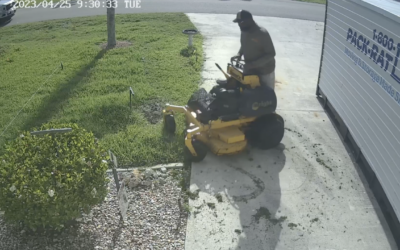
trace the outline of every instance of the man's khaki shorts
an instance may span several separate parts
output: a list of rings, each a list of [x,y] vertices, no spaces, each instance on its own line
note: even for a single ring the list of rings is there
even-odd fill
[[[259,76],[260,80],[260,84],[264,86],[268,86],[274,90],[275,86],[275,72],[273,71],[272,73],[264,75],[261,75]]]

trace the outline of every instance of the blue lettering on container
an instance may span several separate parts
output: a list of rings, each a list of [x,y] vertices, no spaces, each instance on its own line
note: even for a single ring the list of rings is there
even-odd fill
[[[400,43],[398,43],[397,48],[397,52],[394,63],[393,64],[392,72],[391,73],[391,77],[394,79],[400,84],[400,77],[396,75],[396,71],[395,73],[397,67],[398,61],[398,59],[400,55]]]
[[[368,53],[368,46],[370,42],[370,41],[366,39],[368,38],[364,38],[362,49],[363,52],[366,56]]]
[[[384,66],[384,57],[385,53],[384,50],[382,50],[378,58],[377,63],[378,64],[380,63],[382,69]]]
[[[400,93],[396,91],[396,95],[395,100],[399,105],[400,103]]]
[[[373,44],[370,54],[370,58],[371,60],[371,57],[376,64],[376,56],[378,52],[378,46],[374,44]]]
[[[390,54],[386,53],[386,64],[384,70],[385,71],[387,71],[389,64],[389,63],[393,61],[393,58]]]
[[[347,40],[346,38],[347,42],[351,37],[352,39],[352,36],[353,32],[351,28],[349,28],[348,31],[347,36]]]
[[[346,41],[353,45],[359,51],[365,55],[386,72],[389,68],[389,64],[392,67],[390,75],[396,82],[400,84],[400,73],[396,71],[400,55],[400,43],[397,44],[397,47],[394,46],[394,40],[381,32],[374,30],[372,40],[383,46],[382,50],[374,43],[370,44],[370,40],[369,40],[361,34],[358,35],[357,31],[349,27],[346,36]],[[354,64],[361,68],[364,72],[370,76],[371,80],[381,86],[382,89],[386,92],[400,105],[400,93],[393,88],[388,82],[370,67],[368,65],[362,58],[358,56],[352,51],[349,48],[345,47],[344,53],[351,59]],[[397,54],[394,56],[388,52],[393,51],[397,49]],[[385,49],[389,51],[385,51]]]

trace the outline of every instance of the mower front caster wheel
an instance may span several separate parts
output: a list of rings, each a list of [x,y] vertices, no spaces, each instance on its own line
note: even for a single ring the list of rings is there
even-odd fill
[[[175,119],[173,115],[169,114],[164,117],[164,125],[167,132],[171,134],[174,134],[176,130],[176,124]]]
[[[191,153],[188,147],[185,147],[185,159],[191,162],[201,162],[206,156],[208,152],[208,148],[207,147],[203,142],[193,139],[192,142],[193,147],[197,155],[195,156]]]

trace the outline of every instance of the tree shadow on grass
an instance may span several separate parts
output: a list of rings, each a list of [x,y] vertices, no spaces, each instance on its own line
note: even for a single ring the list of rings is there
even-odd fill
[[[83,81],[81,80],[89,74],[87,73],[96,63],[99,60],[104,56],[108,49],[101,50],[89,64],[84,67],[73,77],[66,83],[62,84],[57,91],[56,91],[42,104],[38,110],[38,115],[34,116],[29,119],[24,123],[23,130],[29,130],[34,127],[38,127],[47,122],[60,110],[65,102],[69,99],[72,94],[74,89]]]
[[[131,117],[130,106],[116,103],[111,103],[109,104],[104,104],[96,109],[91,114],[85,114],[80,118],[79,123],[83,125],[86,128],[93,132],[96,137],[100,139],[107,134],[117,133],[123,130],[130,124],[134,124],[136,120],[135,117]]]
[[[186,57],[190,57],[194,55],[195,55],[195,53],[197,50],[194,46],[192,47],[186,47],[180,51],[180,55]]]

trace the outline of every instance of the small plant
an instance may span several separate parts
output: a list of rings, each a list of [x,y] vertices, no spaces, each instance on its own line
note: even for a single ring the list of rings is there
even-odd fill
[[[193,200],[197,199],[199,196],[199,194],[200,190],[196,190],[193,192],[189,191],[191,190],[186,190],[186,193],[187,197]]]
[[[180,54],[185,57],[190,57],[194,55],[198,55],[196,54],[196,50],[197,52],[196,47],[193,46],[191,47],[188,46],[186,47],[185,48],[181,50]]]
[[[222,195],[218,193],[218,194],[215,195],[215,197],[218,201],[219,202],[223,202],[223,200]]]
[[[189,213],[193,210],[192,209],[188,203],[184,203],[183,208],[187,213]]]
[[[39,130],[45,130],[59,128],[72,128],[72,132],[54,134],[38,135],[32,135],[28,132],[21,134],[18,138],[7,145],[6,153],[0,157],[0,210],[4,211],[4,218],[11,222],[18,222],[26,228],[34,231],[47,228],[60,229],[73,220],[79,218],[82,212],[89,213],[91,207],[104,200],[107,193],[107,184],[106,171],[108,167],[107,161],[109,157],[106,150],[98,144],[92,133],[80,128],[75,124],[45,124]]]

